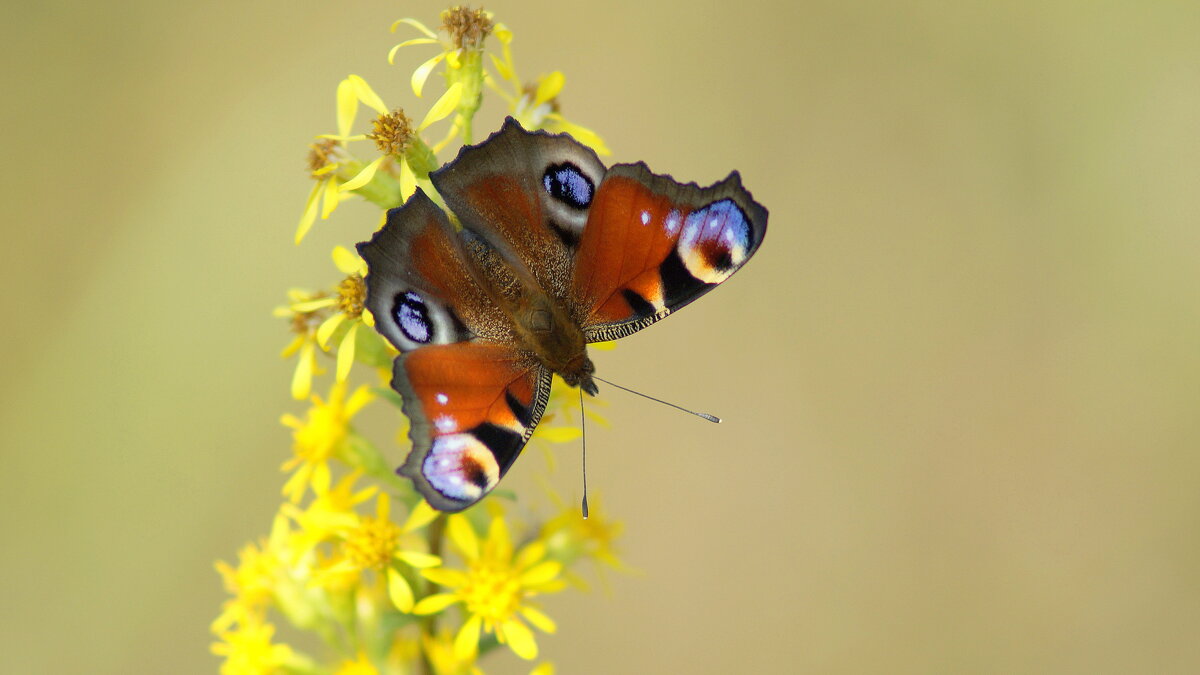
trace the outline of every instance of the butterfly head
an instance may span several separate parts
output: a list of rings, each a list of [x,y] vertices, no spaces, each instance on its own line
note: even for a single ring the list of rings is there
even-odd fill
[[[591,396],[597,395],[598,389],[593,379],[594,365],[584,352],[581,352],[562,369],[558,373],[568,385],[578,387]]]

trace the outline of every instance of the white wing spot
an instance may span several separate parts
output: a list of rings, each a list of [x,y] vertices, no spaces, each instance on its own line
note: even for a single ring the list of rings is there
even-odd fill
[[[650,215],[648,211],[644,210],[641,213],[640,218],[643,225],[647,225],[650,220]]]
[[[448,396],[443,393],[438,393],[435,397],[438,403],[444,405],[448,403]]]

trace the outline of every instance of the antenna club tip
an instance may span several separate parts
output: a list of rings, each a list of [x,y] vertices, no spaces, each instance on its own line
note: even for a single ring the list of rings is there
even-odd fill
[[[698,414],[703,418],[715,423],[722,423],[722,419],[714,415],[706,414]]]

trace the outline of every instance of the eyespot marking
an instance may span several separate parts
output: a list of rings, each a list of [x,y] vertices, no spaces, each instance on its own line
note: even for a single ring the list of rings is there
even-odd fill
[[[397,295],[393,312],[396,321],[405,337],[418,344],[430,344],[434,338],[434,327],[430,317],[429,310],[423,299],[415,292],[409,291]]]
[[[752,244],[750,223],[738,205],[730,199],[722,199],[690,213],[684,219],[682,231],[677,246],[679,254],[688,272],[698,280],[712,284],[719,283],[729,276],[747,260]]]
[[[567,205],[577,209],[586,209],[592,201],[594,193],[594,186],[592,182],[578,167],[571,163],[566,162],[549,166],[543,176],[543,184],[548,194]]]
[[[490,450],[471,433],[460,433],[436,437],[422,466],[422,472],[427,481],[439,492],[447,497],[458,501],[471,502],[479,499],[499,481],[499,467]]]

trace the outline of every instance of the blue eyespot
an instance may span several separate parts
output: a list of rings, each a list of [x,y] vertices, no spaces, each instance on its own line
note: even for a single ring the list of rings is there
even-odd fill
[[[549,166],[546,170],[543,177],[543,184],[547,192],[556,199],[576,209],[583,209],[589,206],[593,198],[594,186],[591,180],[576,166],[570,163],[564,163]]]
[[[419,344],[427,344],[433,341],[434,333],[433,325],[429,315],[428,307],[419,295],[413,292],[407,292],[397,295],[394,310],[394,317],[401,330],[408,339]]]

